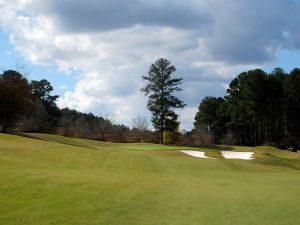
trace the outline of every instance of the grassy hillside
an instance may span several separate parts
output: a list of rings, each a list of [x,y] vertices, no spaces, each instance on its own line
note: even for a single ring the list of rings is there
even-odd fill
[[[300,154],[290,153],[267,147],[250,148],[244,147],[212,146],[203,146],[199,148],[209,156],[219,157],[219,160],[205,160],[191,157],[174,150],[183,149],[194,149],[187,147],[172,147],[149,144],[116,144],[41,134],[27,134],[37,139],[0,134],[0,224],[11,225],[39,225],[54,224],[69,225],[122,224],[135,225],[152,224],[175,225],[184,224],[207,225],[238,224],[285,225],[300,224],[299,212],[300,208]],[[223,160],[219,151],[223,149],[241,151],[255,151],[255,161]]]

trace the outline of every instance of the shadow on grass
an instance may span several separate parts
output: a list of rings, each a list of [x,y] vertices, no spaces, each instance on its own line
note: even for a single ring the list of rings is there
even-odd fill
[[[298,170],[300,170],[300,161],[299,159],[287,158],[282,158],[266,152],[265,157],[256,159],[252,161],[255,163],[272,166],[283,167]]]
[[[33,139],[47,141],[43,139],[38,137],[33,136],[23,133],[10,133],[10,135],[13,135],[22,137],[29,138]]]
[[[23,133],[18,133],[14,134],[10,134],[13,135],[20,136],[22,137],[34,139],[39,140],[51,142],[67,145],[72,146],[85,148],[90,149],[98,150],[98,149],[93,147],[87,146],[83,144],[77,143],[78,144],[74,143],[70,143],[65,141],[53,140],[49,140],[45,138],[39,137],[36,136]],[[60,137],[64,137],[66,136],[62,136]],[[75,140],[74,141],[75,143]]]

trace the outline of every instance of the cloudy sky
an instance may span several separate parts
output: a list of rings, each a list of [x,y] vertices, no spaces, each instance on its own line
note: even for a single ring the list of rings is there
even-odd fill
[[[146,97],[138,90],[144,85],[141,76],[146,74],[151,63],[161,57],[168,58],[177,68],[175,76],[184,78],[183,91],[178,94],[188,106],[184,109],[179,111],[182,128],[191,129],[195,112],[203,96],[224,96],[227,86],[231,79],[242,71],[259,67],[269,71],[276,67],[282,67],[288,72],[295,67],[300,67],[300,0],[294,0],[151,0],[87,0],[83,1],[65,0],[0,0],[0,68],[5,69],[16,68],[27,74],[29,79],[48,79],[53,85],[57,94],[61,95],[58,106],[72,108],[85,112],[92,112],[98,115],[107,115],[116,123],[123,123],[130,125],[132,118],[138,115],[151,116],[146,109]]]

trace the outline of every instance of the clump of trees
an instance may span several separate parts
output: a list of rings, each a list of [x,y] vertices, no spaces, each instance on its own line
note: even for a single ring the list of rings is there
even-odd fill
[[[181,134],[178,129],[177,129],[173,131],[165,130],[163,134],[163,143],[167,145],[174,145],[176,143],[178,144],[180,142],[180,138]]]
[[[295,69],[287,73],[279,67],[269,74],[262,70],[258,69],[242,73],[232,80],[227,90],[227,94],[224,98],[208,97],[204,98],[200,104],[195,119],[195,126],[194,131],[205,128],[206,132],[210,133],[212,138],[212,142],[216,144],[220,144],[222,139],[231,136],[232,144],[255,146],[266,144],[270,144],[278,147],[285,148],[291,146],[300,147],[300,69]]]
[[[47,80],[43,79],[39,81],[34,80],[29,83],[29,88],[31,93],[31,97],[32,107],[30,111],[24,115],[23,123],[24,129],[33,132],[50,132],[58,125],[60,117],[60,110],[56,104],[56,100],[60,97],[57,95],[52,95],[53,88]]]
[[[196,114],[195,118],[195,122],[194,124],[197,131],[201,131],[205,126],[209,132],[210,131],[212,135],[213,143],[218,144],[220,144],[220,141],[223,135],[226,130],[226,122],[228,122],[229,121],[225,111],[226,111],[227,104],[225,100],[222,98],[209,97],[205,97],[202,101],[199,107],[199,111]]]
[[[16,71],[11,70],[7,70],[2,74],[0,76],[0,118],[3,132],[7,132],[7,130],[12,123],[18,118],[20,114],[24,113],[29,112],[32,106],[32,97],[31,93],[27,79],[22,76],[21,74]]]
[[[141,90],[148,98],[147,108],[152,114],[152,119],[151,119],[153,126],[159,134],[160,138],[160,143],[163,144],[164,142],[164,132],[167,132],[168,136],[175,136],[179,129],[179,125],[178,116],[174,110],[174,109],[178,108],[182,108],[186,105],[180,99],[172,94],[177,91],[181,91],[180,85],[182,84],[182,78],[172,78],[171,76],[176,70],[175,65],[174,67],[168,59],[160,58],[151,65],[147,76],[142,76],[143,80],[147,81],[147,84]]]

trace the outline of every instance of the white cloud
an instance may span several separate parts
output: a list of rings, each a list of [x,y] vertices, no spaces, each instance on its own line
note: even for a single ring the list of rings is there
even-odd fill
[[[59,88],[64,91],[68,90],[68,86],[65,84],[62,85],[61,84]]]
[[[180,110],[178,111],[179,117],[180,122],[181,120],[181,127],[186,128],[190,128],[193,124],[195,115],[198,110],[198,107],[187,107],[182,110]]]
[[[19,10],[21,9],[25,9],[25,7],[32,1],[28,0],[0,0],[0,5],[6,5],[4,6],[10,9],[15,9]]]

